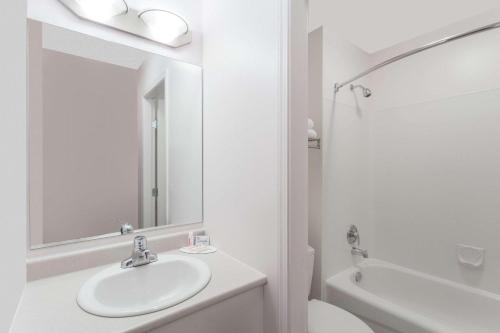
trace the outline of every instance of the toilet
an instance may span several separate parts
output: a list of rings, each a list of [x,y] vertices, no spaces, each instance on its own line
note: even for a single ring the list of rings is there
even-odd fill
[[[361,333],[374,333],[365,323],[355,316],[348,312],[338,307],[318,300],[309,300],[308,311],[309,315],[308,322],[308,333],[332,333],[336,332]],[[309,287],[311,287],[314,263],[314,249],[308,246],[308,279]]]

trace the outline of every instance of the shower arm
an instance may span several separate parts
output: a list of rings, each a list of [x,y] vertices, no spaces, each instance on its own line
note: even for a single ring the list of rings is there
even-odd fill
[[[494,23],[477,28],[463,33],[452,35],[436,41],[426,44],[422,46],[395,56],[376,65],[364,71],[348,80],[334,85],[334,92],[336,93],[343,87],[373,72],[388,65],[408,57],[430,49],[435,47],[467,37],[480,33],[500,28],[500,21]]]

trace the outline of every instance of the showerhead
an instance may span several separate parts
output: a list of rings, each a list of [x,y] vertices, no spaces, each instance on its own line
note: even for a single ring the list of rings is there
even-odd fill
[[[352,91],[357,88],[361,88],[362,90],[363,96],[366,98],[370,97],[372,95],[372,91],[368,88],[365,87],[361,85],[351,85],[350,87],[351,91]]]
[[[363,88],[363,93],[364,97],[368,98],[369,97],[373,94],[372,93],[370,89],[366,88],[364,90]]]

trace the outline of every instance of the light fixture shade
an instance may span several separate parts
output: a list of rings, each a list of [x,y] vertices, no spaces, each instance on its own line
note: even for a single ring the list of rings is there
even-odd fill
[[[124,0],[57,0],[61,3],[77,17],[141,37],[174,48],[180,47],[192,43],[192,34],[189,28],[187,21],[176,13],[161,9],[156,9],[152,8],[147,10],[137,8],[141,2],[137,0],[130,1],[130,5]]]
[[[168,11],[156,9],[152,9],[141,12],[139,16],[148,27],[150,32],[156,39],[166,43],[170,43],[179,37],[188,33],[189,31],[189,27],[186,21],[178,15]]]
[[[126,14],[128,11],[128,6],[125,0],[75,0],[85,14],[89,17],[99,21],[106,20],[116,16]]]

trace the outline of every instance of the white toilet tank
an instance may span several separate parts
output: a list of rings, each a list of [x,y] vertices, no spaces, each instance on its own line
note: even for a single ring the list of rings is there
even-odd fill
[[[332,332],[353,333],[374,333],[364,322],[350,313],[342,309],[327,303],[317,300],[311,300],[308,304],[308,324],[310,333],[328,333]],[[308,246],[307,255],[307,262],[309,290],[311,290],[312,279],[313,275],[315,250],[312,247]]]
[[[309,292],[310,294],[312,283],[313,274],[314,268],[314,261],[315,251],[312,247],[308,246],[307,255],[307,268]]]

